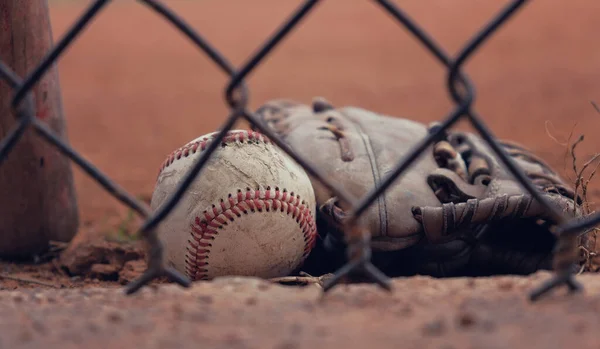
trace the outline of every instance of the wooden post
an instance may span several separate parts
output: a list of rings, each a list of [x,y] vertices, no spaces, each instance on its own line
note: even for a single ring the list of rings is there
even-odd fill
[[[46,250],[50,240],[66,242],[70,241],[78,230],[79,221],[72,170],[70,160],[34,132],[33,128],[28,128],[20,140],[0,165],[0,258],[8,259],[29,258]],[[47,0],[0,0],[0,60],[23,78],[35,68],[52,46],[53,41]],[[57,69],[55,64],[34,87],[34,97],[37,116],[67,142],[67,136]],[[0,137],[4,137],[11,127],[15,125],[16,120],[10,104],[14,92],[7,83],[0,79]]]

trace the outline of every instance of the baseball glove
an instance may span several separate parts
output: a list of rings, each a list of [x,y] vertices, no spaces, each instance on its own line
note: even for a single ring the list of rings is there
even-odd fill
[[[370,230],[374,264],[389,276],[424,274],[434,276],[467,276],[501,274],[527,274],[542,269],[552,269],[552,250],[557,237],[549,228],[555,223],[543,206],[522,188],[489,147],[478,135],[465,132],[448,131],[422,154],[373,204],[359,219]],[[357,198],[363,197],[380,183],[408,152],[436,126],[422,124],[411,120],[384,115],[356,107],[336,108],[324,99],[316,98],[311,106],[290,100],[271,100],[256,110],[260,120],[275,131],[288,145],[325,173],[330,180],[339,183]],[[330,272],[344,263],[344,235],[341,229],[351,209],[319,182],[313,179],[318,209],[319,234],[323,238],[315,253],[319,258],[311,264],[321,273]],[[553,169],[530,151],[517,144],[501,141],[501,145],[551,203],[570,217],[581,215],[581,200]]]

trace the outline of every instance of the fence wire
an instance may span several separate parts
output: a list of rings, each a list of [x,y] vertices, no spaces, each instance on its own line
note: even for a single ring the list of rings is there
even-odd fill
[[[160,209],[154,212],[144,203],[139,201],[111,180],[58,136],[43,122],[35,116],[32,92],[34,86],[107,4],[111,0],[96,0],[89,6],[68,31],[54,46],[35,69],[23,80],[0,60],[0,77],[15,91],[11,104],[18,121],[0,142],[0,165],[28,127],[33,127],[38,134],[53,145],[117,199],[132,209],[145,219],[139,233],[150,245],[148,266],[144,274],[125,287],[126,294],[134,293],[154,279],[165,276],[186,288],[192,283],[188,278],[163,263],[163,247],[157,235],[157,227],[173,209],[189,186],[200,173],[226,134],[240,118],[244,119],[269,138],[301,165],[311,175],[352,207],[347,234],[355,222],[391,184],[397,180],[441,134],[465,117],[525,189],[551,213],[558,226],[559,237],[554,248],[554,275],[530,293],[530,299],[534,300],[558,286],[565,285],[572,291],[582,288],[574,278],[575,252],[578,248],[576,236],[600,222],[600,212],[577,220],[569,220],[545,199],[524,173],[505,152],[472,106],[475,96],[475,88],[461,68],[479,47],[522,8],[526,0],[511,1],[466,43],[456,57],[450,57],[433,39],[396,5],[386,0],[371,0],[402,27],[407,30],[447,68],[447,89],[456,106],[442,120],[439,127],[417,144],[393,169],[377,188],[373,188],[364,198],[354,198],[342,187],[329,181],[323,173],[285,143],[252,112],[247,109],[248,92],[243,79],[256,69],[269,53],[287,37],[308,14],[315,9],[320,0],[305,0],[238,70],[212,45],[175,13],[158,0],[138,0],[169,22],[213,61],[231,79],[224,90],[224,99],[229,106],[230,113],[217,135],[186,175],[174,192]],[[349,241],[349,260],[324,286],[324,293],[338,283],[341,278],[350,273],[361,273],[389,290],[389,279],[370,262],[369,236],[368,232],[355,241]]]

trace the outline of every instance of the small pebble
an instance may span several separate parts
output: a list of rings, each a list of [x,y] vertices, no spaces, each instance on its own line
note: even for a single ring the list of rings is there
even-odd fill
[[[200,303],[209,304],[213,303],[213,298],[211,296],[205,295],[201,295],[200,297],[199,295],[197,299]]]
[[[474,325],[476,321],[474,315],[468,312],[462,312],[458,317],[458,323],[460,327],[468,328]]]
[[[443,320],[444,319],[437,319],[427,323],[423,326],[423,334],[427,336],[437,336],[441,335],[445,332],[446,328],[445,324]]]
[[[114,322],[117,323],[122,321],[123,319],[122,315],[119,312],[115,311],[111,311],[107,314],[107,318],[110,322]]]
[[[507,281],[502,281],[498,283],[498,289],[504,291],[509,291],[513,289],[514,285],[514,283],[510,281],[506,280]]]

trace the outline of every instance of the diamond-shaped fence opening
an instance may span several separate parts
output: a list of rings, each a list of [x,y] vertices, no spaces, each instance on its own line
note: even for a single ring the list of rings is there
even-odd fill
[[[63,141],[42,121],[33,114],[32,88],[61,56],[104,6],[109,4],[110,0],[98,0],[93,2],[30,74],[23,79],[10,70],[4,63],[0,62],[0,76],[14,91],[14,97],[11,104],[18,118],[17,123],[0,142],[0,165],[19,140],[27,127],[33,127],[37,134],[53,145],[63,154],[69,158],[118,200],[130,207],[146,220],[139,231],[149,244],[150,248],[148,268],[144,274],[125,288],[128,294],[133,293],[157,277],[165,276],[184,286],[190,285],[190,281],[175,270],[163,264],[163,250],[155,229],[173,209],[192,182],[201,172],[215,150],[238,119],[243,118],[259,131],[263,133],[295,160],[312,176],[333,192],[338,198],[351,206],[350,223],[354,222],[403,174],[438,137],[462,118],[466,118],[523,187],[551,213],[558,226],[560,236],[554,250],[554,277],[542,285],[530,295],[533,300],[555,287],[564,284],[573,290],[579,288],[573,277],[573,250],[577,249],[574,236],[600,222],[600,212],[576,221],[569,221],[542,196],[523,172],[505,152],[472,106],[475,88],[460,68],[476,50],[523,7],[525,0],[511,1],[464,45],[463,49],[453,58],[449,57],[432,38],[394,4],[387,0],[373,0],[375,4],[423,44],[447,69],[447,88],[456,106],[449,114],[441,118],[440,126],[422,140],[391,170],[378,187],[372,189],[365,197],[355,198],[336,183],[332,183],[321,171],[285,143],[252,112],[247,109],[248,94],[244,79],[259,66],[266,56],[291,33],[304,18],[314,11],[320,0],[305,0],[239,69],[235,69],[221,53],[173,11],[157,0],[138,0],[169,22],[203,52],[210,57],[219,68],[229,75],[230,81],[224,89],[224,99],[230,107],[230,114],[218,133],[163,206],[155,212],[121,188]],[[384,287],[388,287],[388,279],[371,264],[368,238],[357,242],[354,251],[360,251],[325,284],[325,290],[331,289],[344,275],[359,270]]]

